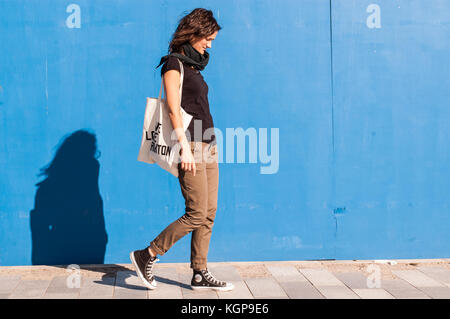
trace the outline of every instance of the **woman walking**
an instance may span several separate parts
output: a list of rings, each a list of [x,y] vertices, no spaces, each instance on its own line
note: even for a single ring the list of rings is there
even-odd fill
[[[191,282],[192,289],[212,289],[224,291],[234,289],[232,284],[215,279],[207,267],[207,257],[217,206],[219,172],[217,146],[215,135],[211,134],[214,130],[213,120],[209,110],[208,93],[208,87],[200,72],[205,68],[209,60],[209,53],[205,50],[211,47],[211,43],[216,37],[219,30],[221,29],[210,10],[197,8],[181,19],[169,45],[169,55],[162,57],[160,64],[164,64],[160,72],[164,83],[167,104],[171,121],[181,147],[181,161],[178,166],[180,188],[185,201],[185,214],[165,228],[146,248],[130,252],[130,258],[136,269],[137,274],[149,289],[155,289],[157,285],[153,273],[153,266],[158,259],[157,255],[163,255],[182,237],[192,232],[191,249],[191,262],[190,266],[193,270],[193,276]],[[186,112],[193,116],[186,133],[184,132],[180,108],[180,103]],[[181,71],[181,62],[184,72],[181,102],[179,94]],[[201,122],[201,131],[197,128]]]

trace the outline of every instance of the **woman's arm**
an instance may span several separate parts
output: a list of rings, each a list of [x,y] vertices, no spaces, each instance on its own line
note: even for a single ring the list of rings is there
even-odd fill
[[[169,116],[173,127],[177,135],[177,139],[181,146],[181,168],[184,170],[192,170],[194,175],[196,170],[195,161],[191,151],[190,146],[184,131],[180,106],[180,96],[179,91],[181,74],[176,70],[170,70],[165,73],[163,79],[165,89],[166,99],[169,111]]]

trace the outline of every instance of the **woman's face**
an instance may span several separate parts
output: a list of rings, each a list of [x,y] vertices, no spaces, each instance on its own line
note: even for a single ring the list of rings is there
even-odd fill
[[[218,33],[218,30],[211,35],[207,37],[199,39],[197,39],[191,42],[192,47],[194,47],[199,53],[204,54],[207,48],[211,48],[211,44],[212,42],[216,37]]]

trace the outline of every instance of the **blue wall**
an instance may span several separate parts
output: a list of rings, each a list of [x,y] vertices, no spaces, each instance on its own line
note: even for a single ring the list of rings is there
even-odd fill
[[[222,28],[212,46],[210,63],[203,73],[209,87],[209,98],[215,125],[225,136],[226,128],[268,129],[269,151],[278,143],[273,128],[279,128],[279,167],[273,174],[261,174],[261,168],[269,165],[259,156],[256,163],[226,162],[226,148],[222,144],[218,208],[208,260],[214,261],[413,258],[449,257],[450,196],[449,141],[450,2],[443,0],[301,0],[223,1],[108,0],[38,1],[0,0],[0,265],[58,264],[63,263],[129,263],[128,252],[147,245],[164,227],[184,213],[184,203],[177,179],[158,167],[137,161],[146,97],[157,95],[161,81],[156,67],[180,18],[195,7],[211,8]],[[162,258],[162,262],[188,262],[190,254],[190,235],[182,239]],[[47,175],[38,175],[47,168]]]

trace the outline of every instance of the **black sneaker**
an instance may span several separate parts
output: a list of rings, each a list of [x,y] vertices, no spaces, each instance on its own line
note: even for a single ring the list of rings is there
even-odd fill
[[[130,258],[134,266],[139,277],[143,282],[145,286],[152,290],[157,287],[156,281],[152,272],[154,264],[160,260],[156,257],[151,257],[146,247],[145,249],[141,250],[137,250],[130,253]]]
[[[193,277],[191,281],[191,288],[195,290],[207,289],[211,289],[221,291],[228,291],[234,289],[234,284],[221,281],[214,278],[212,274],[206,269],[204,270],[194,270]]]

